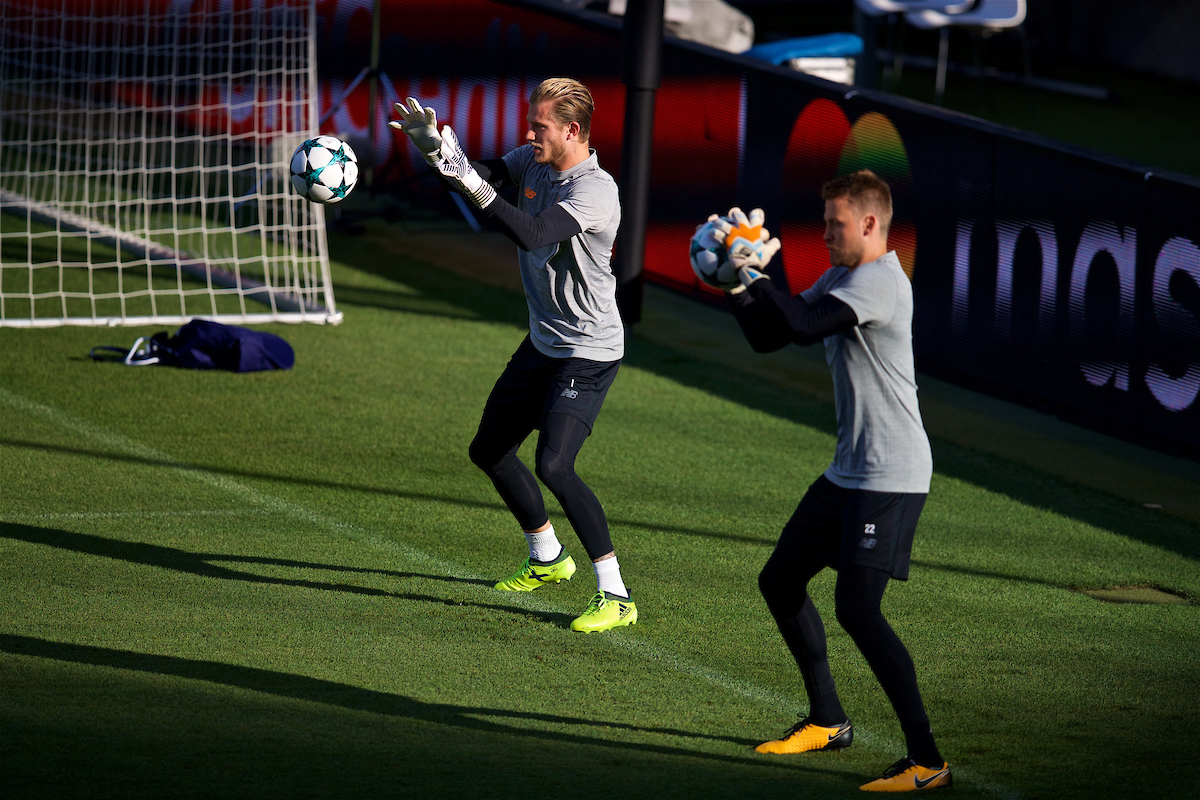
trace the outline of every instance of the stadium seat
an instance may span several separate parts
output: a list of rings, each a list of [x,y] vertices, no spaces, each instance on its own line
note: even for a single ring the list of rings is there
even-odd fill
[[[900,23],[904,14],[912,11],[929,10],[946,14],[957,14],[972,8],[978,0],[855,0],[856,16],[860,23],[857,30],[869,46],[862,60],[867,80],[862,82],[870,88],[875,88],[876,57],[874,48],[878,37],[876,33],[878,18],[886,18],[885,50],[892,62],[890,69],[885,69],[885,75],[893,86],[897,84],[902,70],[903,27]]]
[[[936,104],[941,105],[944,92],[947,66],[949,35],[952,26],[970,29],[981,34],[981,41],[1002,30],[1015,30],[1021,39],[1027,82],[1031,76],[1028,41],[1023,24],[1026,16],[1026,0],[979,0],[974,6],[960,13],[945,13],[930,9],[908,11],[904,15],[905,22],[919,29],[941,29],[936,84]],[[975,57],[982,71],[982,43]]]
[[[746,50],[743,55],[761,59],[777,65],[786,65],[796,70],[841,83],[852,84],[855,79],[855,61],[863,53],[863,40],[853,33],[830,33],[818,35],[794,38],[757,45]]]
[[[742,53],[754,43],[754,22],[749,15],[722,0],[664,0],[664,32],[669,35],[735,53]],[[608,0],[607,13],[616,16],[624,16],[628,0]]]
[[[857,9],[870,16],[877,16],[903,14],[920,10],[931,10],[947,14],[958,14],[966,11],[974,6],[977,0],[855,0],[855,5]]]

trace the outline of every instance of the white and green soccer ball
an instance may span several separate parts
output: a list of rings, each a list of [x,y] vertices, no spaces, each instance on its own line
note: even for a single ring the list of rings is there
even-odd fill
[[[291,182],[298,193],[310,201],[323,204],[333,204],[339,202],[349,195],[357,183],[359,176],[359,168],[356,156],[349,144],[333,136],[322,135],[304,142],[295,150],[290,163]]]
[[[706,222],[699,226],[690,241],[689,250],[689,260],[694,273],[702,283],[718,289],[729,289],[738,285],[737,269],[730,263],[724,235],[712,222]]]

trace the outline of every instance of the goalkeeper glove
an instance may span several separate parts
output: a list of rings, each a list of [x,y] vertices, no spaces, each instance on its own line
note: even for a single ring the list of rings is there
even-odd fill
[[[401,119],[389,122],[389,127],[402,131],[408,135],[413,143],[431,165],[436,166],[437,157],[442,145],[442,138],[437,129],[436,113],[432,107],[422,107],[417,99],[409,97],[406,104],[395,103],[394,107]]]
[[[771,258],[782,247],[778,238],[770,238],[769,232],[763,225],[765,214],[762,209],[753,209],[748,216],[741,208],[733,207],[726,217],[719,218],[715,225],[724,235],[730,262],[734,267],[742,284],[734,293],[748,287],[755,281],[769,278],[764,271]]]
[[[493,187],[484,180],[474,168],[459,144],[455,134],[450,126],[446,125],[442,130],[441,148],[433,165],[441,174],[455,184],[459,191],[481,209],[485,209],[496,199],[496,193]]]

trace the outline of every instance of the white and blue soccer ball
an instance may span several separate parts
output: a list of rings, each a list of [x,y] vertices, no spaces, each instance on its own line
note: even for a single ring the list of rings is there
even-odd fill
[[[356,156],[349,144],[333,136],[323,135],[303,142],[295,151],[290,162],[291,182],[298,193],[310,201],[323,204],[333,204],[339,202],[349,195],[357,183],[359,176],[359,168]]]
[[[706,222],[699,226],[690,241],[689,250],[689,260],[694,273],[702,283],[718,289],[728,289],[739,285],[736,268],[730,263],[724,233],[711,222]]]

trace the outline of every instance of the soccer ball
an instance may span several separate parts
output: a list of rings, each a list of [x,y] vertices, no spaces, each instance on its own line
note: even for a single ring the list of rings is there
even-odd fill
[[[304,142],[295,150],[290,163],[291,181],[297,192],[308,200],[323,204],[339,203],[352,191],[358,180],[359,170],[357,159],[349,144],[335,137],[322,135]]]
[[[702,283],[720,289],[728,289],[739,285],[736,269],[729,261],[724,234],[711,222],[706,222],[698,227],[690,242],[689,249],[689,260],[694,273]]]

